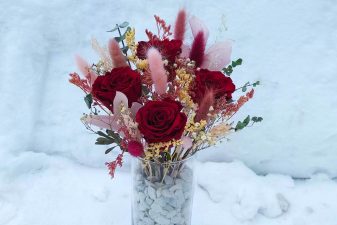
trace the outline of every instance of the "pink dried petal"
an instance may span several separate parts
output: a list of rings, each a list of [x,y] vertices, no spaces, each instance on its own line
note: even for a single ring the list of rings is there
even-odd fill
[[[194,16],[192,16],[189,21],[190,26],[192,31],[193,36],[195,37],[197,36],[199,32],[203,32],[204,34],[205,41],[207,42],[209,34],[209,31],[206,25],[205,25],[203,21],[202,21],[198,18]]]
[[[133,102],[131,107],[130,109],[132,117],[135,118],[136,115],[138,111],[142,106],[143,108],[143,105],[137,102]]]
[[[117,122],[114,116],[110,115],[88,115],[90,116],[86,116],[81,119],[84,123],[89,125],[93,125],[100,128],[105,129],[113,130],[114,131],[119,131],[117,130],[121,127],[117,124]]]
[[[182,51],[180,57],[184,58],[188,58],[190,54],[191,48],[189,45],[183,44],[182,45]]]
[[[201,68],[203,68],[214,71],[218,71],[222,69],[228,64],[230,63],[231,59],[232,46],[232,42],[230,41],[222,41],[224,42],[220,42],[216,43],[209,48],[206,52]]]
[[[128,100],[127,96],[123,93],[118,91],[116,91],[116,93],[113,103],[113,111],[115,116],[120,115],[121,109],[121,104],[123,104],[123,106],[127,108],[128,106]]]
[[[191,148],[193,143],[191,138],[186,136],[183,136],[181,139],[183,148],[186,149],[186,150]]]

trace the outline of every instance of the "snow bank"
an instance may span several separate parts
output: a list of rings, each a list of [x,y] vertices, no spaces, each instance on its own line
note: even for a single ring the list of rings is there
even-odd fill
[[[131,216],[130,198],[131,190],[131,182],[130,173],[122,170],[118,171],[114,180],[110,180],[105,169],[92,168],[78,164],[63,157],[49,156],[43,153],[25,153],[13,160],[0,165],[0,225],[57,225],[61,224],[68,225],[72,224],[91,225],[130,224]],[[319,224],[330,225],[336,225],[337,193],[337,183],[324,175],[317,175],[310,180],[294,181],[289,176],[277,175],[259,176],[240,162],[236,161],[232,163],[197,163],[197,171],[198,185],[195,194],[193,220],[192,224],[207,225],[221,225],[225,224],[238,225],[315,225]]]

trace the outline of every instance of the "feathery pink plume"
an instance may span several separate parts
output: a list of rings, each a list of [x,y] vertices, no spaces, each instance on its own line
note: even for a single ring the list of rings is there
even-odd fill
[[[115,68],[120,67],[124,67],[129,65],[127,63],[125,57],[122,52],[117,41],[114,39],[110,39],[109,44],[109,51],[112,61],[114,69]]]
[[[198,18],[194,16],[192,16],[189,20],[189,22],[194,38],[197,36],[200,31],[202,31],[204,34],[205,41],[206,43],[209,35],[209,31],[206,25]]]
[[[196,67],[200,67],[202,65],[204,58],[205,49],[206,47],[206,43],[203,31],[200,31],[195,37],[191,47],[191,49],[189,57],[191,60],[195,61],[195,63]]]
[[[76,63],[78,67],[81,72],[86,78],[87,79],[90,86],[91,87],[96,79],[98,75],[91,70],[89,65],[81,56],[77,55],[76,54],[75,59]]]
[[[232,42],[227,40],[228,41],[218,42],[216,43],[209,48],[208,48],[204,57],[203,64],[202,62],[201,68],[203,68],[214,71],[218,71],[222,69],[228,64],[230,63],[231,59],[232,46]]]
[[[89,72],[90,67],[86,60],[84,60],[81,56],[77,55],[75,57],[76,64],[81,73],[85,76],[87,76],[87,75]]]
[[[160,95],[166,93],[167,85],[167,77],[166,72],[164,68],[164,64],[162,58],[162,57],[158,50],[154,48],[150,48],[147,53],[148,62],[151,75],[155,89],[155,92],[159,94]]]
[[[174,39],[183,41],[184,39],[185,32],[186,28],[186,13],[185,9],[181,9],[178,13],[175,24],[174,35]]]
[[[214,94],[213,90],[210,90],[206,91],[204,96],[202,100],[200,101],[199,105],[198,110],[195,117],[195,122],[199,122],[202,120],[206,120],[208,117],[208,115],[210,108],[213,104],[215,99],[214,98]]]

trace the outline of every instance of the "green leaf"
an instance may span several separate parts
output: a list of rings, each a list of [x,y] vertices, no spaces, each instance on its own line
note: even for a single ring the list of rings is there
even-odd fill
[[[146,96],[150,93],[150,90],[146,87],[148,86],[143,85],[142,87],[142,91],[145,97]]]
[[[106,32],[113,32],[117,30],[118,28],[117,24],[114,28]]]
[[[244,119],[243,124],[245,124],[246,127],[249,123],[250,121],[250,116],[249,115]]]
[[[84,100],[88,108],[90,109],[93,102],[92,95],[91,94],[87,94],[84,98]]]
[[[114,134],[114,132],[110,130],[107,129],[106,132],[109,136],[113,136]]]
[[[247,126],[249,124],[250,120],[250,116],[249,115],[242,121],[244,122],[238,121],[238,122],[235,128],[235,131],[241,130]]]
[[[262,117],[258,117],[257,120],[257,122],[259,122],[263,121],[263,118]]]
[[[256,123],[259,122],[260,122],[264,119],[262,117],[258,117],[254,116],[253,118],[252,116],[252,121]]]
[[[124,39],[123,35],[122,37],[114,37],[114,39],[118,42],[120,42],[124,40]]]
[[[228,67],[223,69],[224,73],[228,75],[230,75],[233,71],[232,67],[230,64]]]
[[[237,126],[236,124],[235,131],[237,131],[243,129],[245,127],[243,123],[240,121],[238,121]]]
[[[121,49],[121,50],[125,55],[129,49],[129,48],[130,47],[126,46],[122,48]]]
[[[126,37],[126,33],[130,31],[131,29],[131,27],[127,27],[127,28],[123,35],[124,39]]]
[[[171,155],[167,152],[162,152],[161,155],[164,162],[170,161],[171,159]]]
[[[255,87],[257,87],[255,86],[260,85],[260,81],[257,81],[252,84],[254,88]]]
[[[114,140],[114,144],[115,142],[118,146],[119,145],[122,139],[119,135],[119,134],[114,132],[110,130],[106,130],[108,137],[109,138]]]
[[[121,28],[124,28],[128,26],[130,24],[126,21],[122,23],[118,26]]]
[[[106,154],[110,153],[113,149],[117,147],[118,146],[114,146],[109,148],[105,151],[105,155]]]
[[[232,66],[235,67],[242,64],[242,59],[240,58],[237,60],[232,62]]]
[[[110,136],[101,131],[98,131],[97,134],[108,139],[112,139]]]
[[[247,87],[245,86],[242,87],[242,92],[246,92],[247,91]]]
[[[114,143],[114,140],[112,139],[108,139],[103,137],[99,137],[98,139],[97,137],[95,144],[98,145],[108,145]]]

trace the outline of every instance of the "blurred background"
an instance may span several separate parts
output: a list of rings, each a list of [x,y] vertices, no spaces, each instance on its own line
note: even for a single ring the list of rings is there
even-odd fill
[[[337,177],[337,50],[337,5],[334,0],[314,1],[297,0],[269,1],[265,0],[253,1],[191,1],[125,0],[121,1],[55,0],[51,1],[33,0],[18,0],[14,1],[0,0],[0,31],[0,92],[1,96],[0,113],[1,118],[0,141],[0,158],[2,162],[7,161],[28,152],[41,153],[51,156],[64,157],[89,167],[102,167],[111,157],[103,155],[106,148],[94,145],[95,136],[87,132],[79,120],[83,112],[87,112],[82,93],[79,89],[68,83],[68,74],[77,70],[74,61],[74,55],[79,54],[91,62],[96,62],[99,58],[91,48],[91,37],[97,38],[101,44],[106,44],[113,34],[106,32],[117,23],[128,21],[136,30],[136,40],[145,40],[144,28],[155,29],[154,14],[159,15],[169,23],[173,23],[177,12],[181,7],[185,7],[189,13],[201,18],[208,26],[210,30],[209,45],[220,39],[230,39],[234,41],[232,59],[243,58],[243,64],[234,71],[232,78],[238,86],[248,81],[260,80],[261,86],[256,87],[256,95],[252,101],[245,105],[235,119],[242,120],[247,115],[264,117],[264,122],[230,137],[230,140],[200,154],[200,160],[221,161],[241,160],[257,173],[281,173],[301,178],[324,172],[331,177]]]

